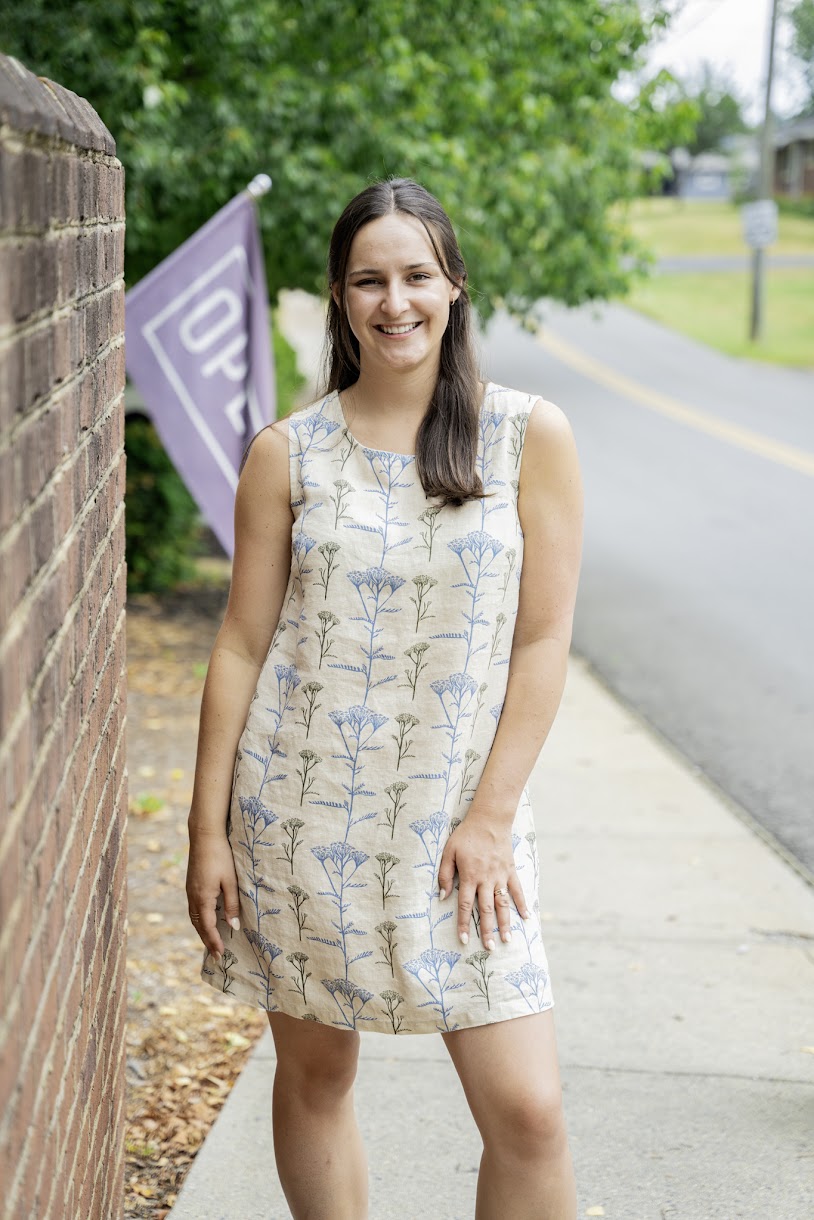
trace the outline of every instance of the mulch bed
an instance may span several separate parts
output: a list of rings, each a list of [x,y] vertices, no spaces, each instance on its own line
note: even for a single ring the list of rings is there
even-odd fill
[[[126,1149],[124,1220],[160,1220],[168,1215],[191,1164],[256,1042],[268,1025],[265,1013],[221,996],[200,980],[203,946],[188,921],[185,883],[188,846],[186,822],[192,793],[200,702],[208,659],[225,608],[228,591],[228,562],[211,560],[203,584],[177,590],[168,596],[132,595],[127,603],[127,657],[128,679],[127,734],[129,785],[128,853],[127,1060]]]

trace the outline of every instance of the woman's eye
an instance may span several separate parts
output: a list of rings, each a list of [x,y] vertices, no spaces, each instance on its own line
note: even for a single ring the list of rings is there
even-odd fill
[[[379,284],[381,281],[371,278],[355,281],[354,287],[362,287]],[[413,280],[428,280],[432,277],[426,273],[413,273],[409,278]]]

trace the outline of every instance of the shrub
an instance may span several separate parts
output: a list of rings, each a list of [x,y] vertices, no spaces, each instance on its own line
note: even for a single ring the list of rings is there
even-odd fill
[[[791,198],[779,195],[775,197],[780,214],[800,217],[814,219],[814,197],[808,196],[797,198]]]
[[[201,515],[195,502],[173,466],[151,421],[142,415],[130,415],[125,420],[126,482],[126,505],[125,518],[128,592],[155,592],[173,587],[180,581],[189,579],[194,571],[192,556],[198,552],[202,531]]]

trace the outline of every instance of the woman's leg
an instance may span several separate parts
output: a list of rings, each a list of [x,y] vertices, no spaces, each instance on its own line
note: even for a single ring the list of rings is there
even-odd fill
[[[368,1171],[365,1151],[354,1113],[353,1092],[361,1036],[353,1031],[344,1031],[270,1011],[268,1017],[275,1043],[277,1059],[272,1106],[275,1157],[280,1180],[294,1220],[365,1220],[368,1213]]]
[[[442,1034],[484,1143],[478,1182],[475,1220],[573,1220],[576,1215],[576,1192],[563,1109],[552,1009],[545,1012]]]

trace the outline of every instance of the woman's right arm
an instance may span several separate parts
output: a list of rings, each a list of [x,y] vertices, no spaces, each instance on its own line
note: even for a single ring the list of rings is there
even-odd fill
[[[235,502],[235,545],[228,605],[212,650],[202,697],[193,793],[188,822],[190,849],[186,888],[190,915],[199,915],[194,924],[209,952],[221,954],[224,946],[216,928],[215,905],[222,889],[227,920],[238,916],[237,882],[226,827],[237,746],[246,722],[249,706],[278,621],[290,574],[292,514],[290,496],[287,420],[263,429],[254,439],[239,479]]]

